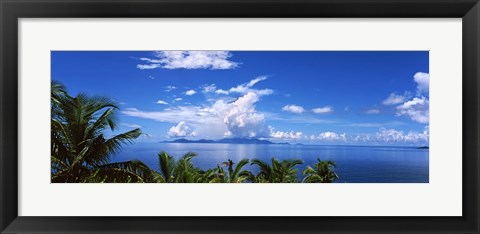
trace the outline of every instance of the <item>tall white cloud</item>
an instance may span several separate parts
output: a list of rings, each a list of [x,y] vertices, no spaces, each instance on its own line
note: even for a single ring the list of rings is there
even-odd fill
[[[421,123],[425,123],[425,124],[429,123],[429,100],[426,98],[422,96],[423,97],[416,97],[396,107],[397,111],[397,116],[406,116],[413,120],[414,121]]]
[[[302,106],[294,105],[287,105],[282,108],[282,111],[294,113],[299,114],[303,113],[305,111],[303,107]]]
[[[218,100],[207,106],[179,106],[155,112],[143,111],[133,108],[128,108],[121,112],[125,115],[164,122],[175,123],[179,121],[185,122],[185,124],[195,130],[196,136],[200,136],[208,138],[221,138],[226,136],[233,137],[250,137],[267,138],[271,135],[268,128],[265,124],[265,119],[264,114],[260,113],[255,109],[255,105],[259,100],[259,96],[252,92],[244,95],[232,102],[228,102],[222,99]]]
[[[230,104],[230,107],[226,114],[224,118],[224,122],[227,126],[228,130],[225,135],[227,136],[244,137],[264,137],[268,136],[268,132],[265,123],[265,118],[263,114],[259,114],[255,109],[254,105],[259,99],[258,95],[254,93],[248,93],[243,96],[239,98],[234,102]]]
[[[143,64],[138,64],[137,68],[144,70],[145,69],[153,69],[157,68],[172,69],[213,69],[211,70],[220,69],[233,69],[238,67],[239,63],[230,60],[230,57],[233,57],[231,53],[227,51],[159,51],[154,53],[154,58],[140,58],[140,60],[146,62]]]

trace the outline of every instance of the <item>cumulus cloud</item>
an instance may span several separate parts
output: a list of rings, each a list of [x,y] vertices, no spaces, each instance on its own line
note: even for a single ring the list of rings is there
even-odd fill
[[[180,122],[175,126],[173,126],[169,129],[168,134],[169,137],[182,137],[195,136],[195,132],[192,130],[190,126],[189,126],[184,122]]]
[[[303,113],[305,111],[303,107],[295,105],[287,105],[282,108],[282,111],[294,113],[299,114]]]
[[[325,132],[321,133],[315,138],[322,141],[345,141],[347,140],[346,135],[345,133],[340,134],[333,132]]]
[[[243,96],[239,98],[234,102],[230,104],[230,107],[226,114],[224,118],[224,122],[227,126],[228,130],[225,134],[225,136],[248,137],[264,137],[268,136],[268,132],[265,126],[265,118],[263,114],[259,114],[255,109],[254,105],[259,99],[258,95],[254,93],[248,93]]]
[[[429,91],[429,83],[430,77],[429,73],[417,72],[414,76],[414,80],[417,84],[417,89],[418,93],[428,93]]]
[[[398,95],[395,93],[391,93],[389,97],[381,102],[383,103],[381,104],[386,105],[396,105],[404,102],[406,98],[406,97],[402,95]]]
[[[181,98],[176,98],[173,100],[178,101],[184,100]]]
[[[379,114],[380,112],[380,110],[376,108],[372,108],[374,109],[370,109],[365,112],[365,113],[370,114]]]
[[[395,93],[391,93],[389,97],[382,102],[382,104],[387,105],[396,105],[396,116],[405,116],[416,122],[425,124],[429,124],[429,101],[428,97],[429,89],[429,83],[430,77],[429,73],[418,72],[414,74],[413,79],[417,86],[417,91],[416,96],[412,100],[410,93],[406,91],[404,95],[399,95]]]
[[[380,142],[395,143],[401,142],[406,143],[415,143],[424,142],[428,143],[429,139],[429,128],[430,127],[426,126],[423,132],[419,132],[411,131],[407,133],[398,130],[381,128],[376,134],[376,140]]]
[[[195,90],[194,90],[189,90],[185,92],[185,95],[191,96],[197,93],[196,92]]]
[[[305,141],[306,140],[322,142],[329,142],[347,144],[392,144],[399,143],[409,145],[423,145],[428,144],[429,140],[429,128],[427,124],[423,131],[412,131],[406,132],[399,130],[393,129],[381,128],[373,135],[369,134],[363,135],[348,135],[344,133],[339,133],[327,131],[316,135],[304,136]]]
[[[333,108],[330,106],[326,106],[324,107],[316,108],[312,109],[313,112],[317,114],[324,114],[331,113],[333,112]]]
[[[231,53],[227,51],[158,51],[154,53],[154,58],[140,58],[141,61],[146,62],[143,64],[138,64],[136,67],[143,70],[148,69],[154,69],[158,68],[171,69],[210,69],[214,70],[219,69],[233,69],[238,67],[239,63],[230,60],[230,57],[233,57]]]
[[[303,133],[298,131],[297,132],[293,131],[287,132],[279,131],[275,131],[275,129],[273,127],[269,126],[270,133],[270,137],[275,139],[290,140],[299,140],[303,138]]]
[[[260,96],[269,95],[273,93],[273,90],[269,89],[253,89],[252,87],[259,82],[267,79],[267,77],[265,76],[260,76],[246,83],[238,85],[238,86],[230,88],[229,90],[217,89],[213,90],[215,93],[227,95],[233,93],[244,94],[252,92],[255,93]],[[209,91],[213,89],[213,87],[209,87]]]
[[[167,102],[162,100],[159,100],[155,103],[159,104],[168,105],[168,103]]]
[[[128,108],[121,112],[124,114],[130,116],[154,120],[162,122],[176,123],[180,120],[195,130],[196,136],[200,136],[208,138],[219,138],[227,136],[236,137],[249,137],[268,138],[270,135],[269,129],[265,124],[265,119],[264,114],[260,113],[255,109],[255,105],[259,100],[259,96],[255,93],[248,93],[231,102],[222,99],[218,100],[207,106],[182,106],[174,107],[161,111],[152,112],[139,110],[134,108]]]
[[[421,123],[429,123],[429,100],[426,98],[422,96],[423,97],[416,97],[406,102],[401,105],[397,106],[397,111],[396,115],[399,116],[406,116],[413,120],[414,121]]]

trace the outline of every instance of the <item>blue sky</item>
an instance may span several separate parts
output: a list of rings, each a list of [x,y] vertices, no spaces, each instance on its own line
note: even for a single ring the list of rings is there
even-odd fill
[[[429,51],[356,52],[322,51],[168,51],[53,51],[52,56],[52,79],[65,84],[71,96],[83,92],[88,94],[109,96],[120,104],[118,117],[121,124],[119,131],[140,127],[144,133],[140,141],[157,141],[180,138],[197,139],[218,139],[226,137],[254,137],[279,142],[314,144],[406,145],[428,145],[429,126]]]

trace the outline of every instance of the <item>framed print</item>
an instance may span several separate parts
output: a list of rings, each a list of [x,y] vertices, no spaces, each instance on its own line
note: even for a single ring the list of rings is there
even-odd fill
[[[375,1],[174,1],[19,1],[2,1],[1,52],[1,196],[0,233],[116,233],[297,232],[301,233],[366,232],[431,232],[478,233],[478,108],[479,6],[477,0],[459,1],[428,0],[404,1],[387,0]]]

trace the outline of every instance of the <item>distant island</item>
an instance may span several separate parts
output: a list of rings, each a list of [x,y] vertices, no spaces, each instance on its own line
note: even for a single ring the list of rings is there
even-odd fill
[[[429,149],[429,146],[420,146],[422,147],[417,147],[417,149]]]
[[[208,140],[204,139],[196,140],[190,140],[182,138],[170,141],[162,141],[159,143],[215,143],[236,144],[276,144],[289,145],[289,143],[275,143],[267,140],[263,140],[254,138],[225,138],[218,140]]]

